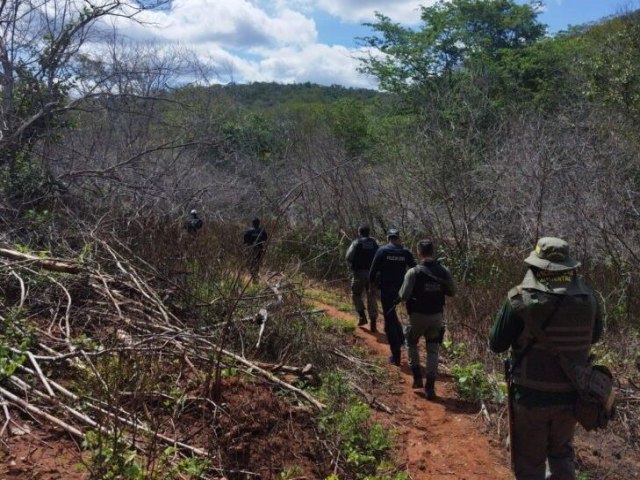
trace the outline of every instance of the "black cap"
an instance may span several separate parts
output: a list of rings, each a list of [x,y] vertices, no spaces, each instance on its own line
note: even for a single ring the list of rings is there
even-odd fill
[[[397,229],[392,228],[387,231],[387,238],[399,238],[399,233],[398,229]]]

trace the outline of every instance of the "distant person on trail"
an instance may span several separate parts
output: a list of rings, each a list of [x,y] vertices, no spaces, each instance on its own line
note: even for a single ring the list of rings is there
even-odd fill
[[[426,381],[425,394],[428,401],[436,398],[435,386],[438,364],[439,347],[442,342],[445,330],[443,313],[445,302],[445,296],[453,296],[455,292],[455,284],[449,271],[434,259],[434,246],[431,241],[426,239],[419,242],[417,246],[417,253],[420,263],[406,272],[399,296],[401,301],[405,301],[409,317],[409,324],[405,328],[405,334],[410,366],[414,377],[413,388],[422,388],[423,385],[418,346],[420,338],[424,336],[426,341],[427,358],[426,363]]]
[[[546,237],[538,240],[536,247],[524,261],[529,267],[520,285],[510,290],[490,332],[490,348],[497,353],[504,352],[511,348],[512,356],[507,378],[511,386],[512,410],[512,459],[516,480],[545,480],[545,463],[548,463],[552,479],[575,480],[573,439],[576,423],[574,409],[578,397],[576,389],[563,368],[560,356],[575,365],[588,365],[591,345],[600,339],[603,327],[600,307],[592,291],[575,272],[580,263],[570,257],[568,243],[560,238]]]
[[[358,326],[363,326],[367,324],[367,318],[365,314],[365,308],[362,296],[365,291],[367,295],[367,308],[369,316],[370,328],[370,332],[377,332],[376,322],[378,313],[377,310],[377,302],[375,285],[369,281],[369,271],[374,257],[379,247],[375,239],[370,237],[370,227],[367,225],[361,225],[358,230],[359,238],[353,241],[347,251],[346,256],[346,260],[350,265],[352,273],[351,289],[352,293],[352,298],[355,309],[359,316],[359,321]]]
[[[267,233],[260,225],[260,219],[255,217],[252,221],[252,227],[246,230],[244,234],[243,241],[244,244],[251,249],[248,261],[248,268],[254,283],[258,281],[259,269],[262,257],[264,253],[264,247],[267,240]]]
[[[399,289],[402,285],[407,268],[414,267],[416,263],[411,252],[400,243],[400,236],[397,229],[390,229],[387,233],[388,244],[378,249],[374,257],[369,274],[369,282],[379,285],[385,326],[385,332],[390,346],[391,354],[388,362],[399,366],[401,361],[401,348],[404,342],[404,334],[395,309],[397,302]]]
[[[185,227],[190,234],[194,235],[201,229],[203,225],[203,221],[199,217],[196,210],[192,209],[190,212],[189,217],[185,222]]]

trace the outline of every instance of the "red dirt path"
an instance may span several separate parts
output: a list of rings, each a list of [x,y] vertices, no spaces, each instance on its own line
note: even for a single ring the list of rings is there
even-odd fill
[[[435,402],[426,401],[423,390],[411,389],[412,376],[403,352],[403,367],[386,366],[391,379],[397,378],[397,388],[392,392],[386,392],[377,398],[393,409],[394,414],[376,413],[376,419],[386,426],[395,429],[397,433],[396,461],[406,464],[406,469],[413,480],[443,480],[506,480],[514,478],[507,465],[506,453],[497,446],[491,445],[488,437],[480,432],[477,420],[477,408],[457,399],[453,390],[450,379],[440,377],[436,386],[438,398]],[[357,329],[356,335],[366,346],[372,355],[387,358],[390,352],[384,333],[372,333],[367,329]],[[324,310],[330,316],[352,322],[356,321],[355,316],[342,312],[329,304],[313,301],[314,305]]]

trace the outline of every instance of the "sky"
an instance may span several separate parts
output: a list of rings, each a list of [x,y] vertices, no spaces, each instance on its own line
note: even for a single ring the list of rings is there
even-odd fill
[[[218,82],[266,82],[293,83],[310,82],[325,85],[336,84],[351,87],[375,88],[375,80],[358,72],[358,58],[363,53],[356,38],[370,34],[372,30],[362,24],[374,20],[374,11],[379,11],[395,21],[407,26],[419,26],[419,5],[431,6],[436,0],[172,0],[168,7],[160,11],[143,12],[142,24],[123,23],[117,26],[121,34],[136,40],[159,42],[163,44],[176,44],[189,49],[215,67]],[[626,7],[639,7],[640,0],[545,0],[539,17],[552,33],[618,13]],[[516,0],[521,4],[528,0]]]

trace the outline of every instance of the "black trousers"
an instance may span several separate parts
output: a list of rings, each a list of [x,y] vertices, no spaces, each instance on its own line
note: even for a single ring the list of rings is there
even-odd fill
[[[381,300],[384,318],[385,331],[390,347],[391,353],[395,359],[399,360],[401,348],[405,340],[403,330],[397,315],[394,303],[398,295],[398,290],[393,290],[385,289],[381,291]]]

